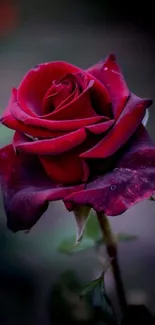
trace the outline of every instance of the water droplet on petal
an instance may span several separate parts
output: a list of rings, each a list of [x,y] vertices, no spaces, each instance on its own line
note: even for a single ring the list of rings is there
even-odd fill
[[[104,71],[107,71],[108,69],[108,67],[104,67]]]
[[[116,189],[116,185],[112,185],[110,188],[112,191]]]
[[[116,168],[115,167],[114,172],[116,172],[120,169],[118,168]]]

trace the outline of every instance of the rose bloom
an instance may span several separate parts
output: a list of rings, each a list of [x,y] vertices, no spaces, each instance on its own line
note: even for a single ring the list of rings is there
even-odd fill
[[[13,89],[9,103],[1,118],[1,123],[15,131],[12,143],[0,150],[0,176],[5,208],[7,217],[8,227],[14,231],[31,228],[46,210],[50,201],[63,200],[66,207],[69,211],[73,210],[78,206],[88,205],[96,210],[110,216],[119,215],[136,203],[151,196],[155,190],[155,147],[152,143],[146,130],[142,123],[146,110],[151,104],[151,100],[140,98],[130,92],[114,56],[110,55],[106,60],[99,63],[85,71],[73,65],[63,62],[53,62],[41,64],[30,70],[25,76],[17,89]]]

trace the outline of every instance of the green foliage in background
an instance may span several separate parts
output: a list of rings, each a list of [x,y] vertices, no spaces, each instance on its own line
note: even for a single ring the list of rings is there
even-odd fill
[[[82,240],[77,244],[75,244],[76,240],[76,236],[74,235],[71,236],[63,239],[58,246],[59,253],[60,252],[64,254],[69,254],[81,251],[92,248],[96,248],[103,244],[104,244],[104,240],[102,237],[101,231],[94,211],[91,211],[91,212],[88,219]],[[118,233],[116,236],[117,241],[120,242],[132,241],[137,239],[137,236],[125,233]]]

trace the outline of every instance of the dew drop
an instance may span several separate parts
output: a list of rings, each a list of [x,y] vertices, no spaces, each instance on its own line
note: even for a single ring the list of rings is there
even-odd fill
[[[116,185],[112,185],[110,188],[112,191],[116,189]]]
[[[104,71],[107,71],[108,69],[108,67],[104,67]]]

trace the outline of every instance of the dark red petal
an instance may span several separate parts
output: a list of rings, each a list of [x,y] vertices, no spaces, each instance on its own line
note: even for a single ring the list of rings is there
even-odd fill
[[[146,108],[150,106],[152,102],[151,100],[147,99],[142,99],[133,94],[132,93],[122,113],[114,126],[104,138],[94,147],[88,151],[81,154],[82,159],[83,158],[105,158],[112,155],[113,154],[123,145],[124,145],[136,130],[140,124],[145,114]]]
[[[25,133],[34,137],[45,138],[57,137],[63,135],[64,133],[65,132],[58,131],[58,132],[46,130],[45,128],[40,128],[42,127],[37,128],[37,126],[32,126],[24,125],[24,123],[18,120],[12,115],[11,110],[13,106],[13,105],[17,105],[20,113],[20,107],[19,107],[17,102],[16,99],[17,90],[13,88],[11,96],[7,107],[3,113],[2,118],[1,116],[0,122],[4,125],[14,130]]]
[[[74,184],[83,182],[87,181],[87,180],[89,176],[89,169],[86,163],[82,161],[83,160],[79,158],[78,153],[75,152],[77,151],[70,151],[58,156],[52,156],[54,157],[48,156],[40,156],[39,158],[48,176],[52,179],[53,179],[57,182],[64,184]]]
[[[15,130],[19,132],[22,132],[29,135],[33,137],[40,138],[50,138],[62,136],[66,133],[62,131],[63,132],[57,131],[59,132],[46,130],[47,129],[43,128],[31,127],[17,120],[10,114],[5,119],[5,117],[0,119],[0,122],[7,127],[11,129]]]
[[[5,147],[0,150],[0,178],[2,189],[5,207],[6,212],[8,221],[7,220],[8,226],[12,231],[16,231],[20,230],[29,229],[35,224],[48,207],[49,201],[53,201],[62,199],[70,193],[83,189],[84,187],[83,185],[68,187],[63,187],[56,185],[48,178],[44,172],[40,163],[37,158],[31,156],[27,156],[21,155],[17,157],[11,144]]]
[[[107,215],[113,216],[121,214],[135,204],[150,197],[155,191],[155,146],[153,145],[145,128],[141,124],[141,126],[132,138],[126,147],[125,152],[114,170],[102,176],[87,184],[86,189],[74,194],[74,193],[65,198],[65,203],[69,202],[68,208],[71,209],[78,205],[88,205],[94,208],[96,211],[103,212]]]
[[[50,62],[52,63],[47,63],[39,65],[35,68],[29,71],[24,78],[19,87],[17,97],[18,102],[23,111],[32,117],[36,117],[37,115],[41,115],[42,109],[42,104],[43,98],[45,94],[51,86],[53,81],[61,79],[69,74],[80,74],[85,75],[88,80],[94,80],[94,89],[98,89],[99,97],[102,93],[102,105],[104,102],[104,111],[105,111],[107,104],[109,108],[110,99],[107,91],[105,87],[92,76],[79,68],[70,64],[63,62]],[[85,79],[83,84],[85,85]]]
[[[66,106],[66,105],[74,100],[74,98],[77,98],[79,96],[80,92],[78,88],[76,87],[74,91],[65,99],[63,100],[59,106],[57,106],[56,110],[61,110],[62,107]],[[43,117],[44,119],[44,116]]]
[[[57,81],[53,82],[51,87],[48,90],[44,97],[44,99],[47,99],[48,101],[47,103],[49,107],[53,106],[55,110],[56,109],[60,106],[62,102],[68,98],[74,91],[75,86],[71,79],[66,81],[68,82],[64,83],[58,83]],[[46,107],[46,103],[45,101],[45,105]],[[50,109],[47,110],[50,111]],[[42,106],[43,108],[43,105]]]
[[[78,72],[80,71],[80,69],[74,66],[64,62],[49,62],[51,63],[46,63],[38,65],[36,68],[32,69],[26,74],[21,83],[18,90],[18,94],[17,98],[19,104],[26,113],[32,116],[40,115],[41,113],[41,107],[43,98],[45,94],[50,87],[52,83],[52,81],[62,79],[66,74]]]
[[[84,160],[79,157],[80,153],[89,148],[93,146],[96,142],[96,137],[94,137],[94,135],[89,134],[87,137],[86,141],[85,141],[80,145],[73,149],[58,156],[59,155],[53,156],[39,156],[39,158],[45,169],[49,177],[55,180],[60,183],[67,184],[73,184],[81,182],[86,182],[88,179],[90,173],[88,164]]]
[[[45,128],[48,130],[59,132],[72,131],[76,130],[87,125],[90,125],[96,123],[100,121],[105,120],[105,118],[101,116],[95,116],[87,118],[71,120],[54,121],[52,120],[45,120],[41,118],[33,117],[27,114],[26,112],[22,111],[16,102],[11,108],[11,112],[14,117],[21,122],[22,122],[28,127],[32,127]]]
[[[52,83],[52,87],[48,89],[48,90],[44,97],[42,105],[43,111],[44,112],[48,111],[50,113],[52,107],[54,107],[56,111],[57,111],[63,107],[70,103],[81,94],[82,94],[87,91],[92,87],[93,83],[87,76],[86,73],[81,71],[81,72],[76,73],[67,75],[62,79],[60,80],[56,80]],[[43,116],[45,118],[49,118],[50,114]]]
[[[71,101],[76,97],[79,95],[79,90],[75,85],[74,89],[71,81],[70,84],[65,85],[63,84],[57,84],[53,82],[52,86],[48,90],[43,99],[42,104],[42,117],[47,118],[52,112],[52,110],[57,110]]]
[[[35,141],[23,134],[18,132],[15,133],[13,141],[13,144],[17,151],[31,153],[31,154],[46,155],[58,155],[70,150],[84,142],[86,138],[86,133],[85,129],[80,129],[78,130],[67,134],[60,137],[50,139],[42,140],[35,140]]]
[[[85,127],[87,129],[90,131],[92,132],[90,133],[97,134],[101,134],[108,131],[112,126],[114,124],[114,120],[111,120],[107,121],[96,124]]]
[[[98,83],[98,85],[95,81],[94,86],[94,88],[93,86],[90,92],[90,96],[92,105],[97,114],[100,115],[104,116],[108,119],[112,119],[113,118],[113,114],[111,105],[111,101],[108,93],[106,89],[101,83]],[[100,87],[98,87],[99,84],[102,86]]]
[[[77,119],[82,118],[88,118],[92,117],[97,116],[92,106],[90,96],[90,89],[93,88],[94,82],[94,80],[90,80],[87,87],[82,92],[78,97],[75,96],[70,102],[60,108],[53,111],[52,112],[51,114],[45,115],[43,117],[44,119],[57,120]]]
[[[111,98],[113,111],[114,118],[117,119],[120,115],[123,110],[124,106],[125,105],[130,93],[129,92],[127,85],[124,79],[121,71],[118,65],[117,65],[115,56],[112,53],[103,63],[103,61],[98,63],[92,67],[87,70],[87,72],[88,72],[94,76],[101,82],[105,85],[108,90],[109,93]]]

